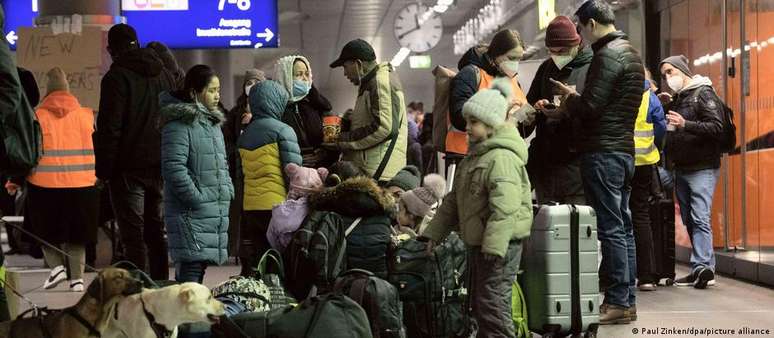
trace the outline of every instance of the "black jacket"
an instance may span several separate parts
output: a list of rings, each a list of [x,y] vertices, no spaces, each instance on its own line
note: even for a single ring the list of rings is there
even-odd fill
[[[297,102],[288,104],[287,108],[283,116],[282,121],[292,127],[296,134],[302,155],[306,155],[313,154],[316,150],[320,149],[323,142],[322,121],[323,114],[331,111],[332,107],[328,99],[323,96],[313,84],[308,94],[304,98]],[[313,167],[326,167],[336,161],[327,155],[315,163],[304,163],[304,166]]]
[[[242,132],[247,126],[247,124],[242,124],[242,116],[246,110],[247,106],[247,96],[243,94],[237,99],[237,103],[235,107],[228,111],[225,117],[227,119],[221,127],[223,133],[229,167],[229,172],[232,178],[236,181],[238,177],[241,177],[241,173],[237,171],[237,162],[239,155],[237,143],[238,139]]]
[[[478,92],[479,82],[479,71],[482,70],[488,74],[497,77],[505,76],[494,64],[486,54],[486,47],[479,46],[469,49],[461,58],[458,64],[459,73],[452,80],[450,86],[450,98],[449,107],[451,124],[458,130],[462,131],[466,131],[466,122],[462,113],[462,107],[472,96]]]
[[[162,62],[153,50],[144,48],[132,50],[120,56],[112,65],[101,81],[101,91],[99,109],[97,119],[97,129],[94,135],[94,141],[96,160],[96,176],[101,179],[109,179],[125,173],[131,173],[142,177],[157,178],[161,176],[160,163],[159,94],[165,91],[172,91],[175,87],[174,77],[164,67]]]
[[[707,85],[701,85],[694,88],[685,89],[675,96],[674,101],[667,105],[665,110],[678,112],[686,120],[685,127],[676,131],[668,133],[666,141],[667,160],[677,171],[692,171],[719,168],[721,155],[718,144],[723,131],[722,112],[723,106],[713,89]]]
[[[579,134],[580,121],[577,117],[549,121],[545,115],[537,114],[535,123],[529,126],[523,126],[519,129],[523,137],[528,137],[536,128],[536,136],[530,144],[528,168],[531,173],[536,172],[545,167],[557,165],[565,165],[571,162],[577,157],[576,141]],[[593,55],[590,48],[583,48],[573,60],[560,71],[551,58],[540,64],[527,96],[527,101],[532,105],[543,99],[553,102],[555,95],[559,95],[554,85],[550,82],[551,78],[571,85],[575,85],[580,89],[582,82],[579,86],[578,82],[583,80],[591,62]]]
[[[582,94],[570,96],[565,103],[571,115],[580,119],[583,132],[580,134],[579,152],[623,152],[634,156],[634,142],[633,138],[634,126],[642,98],[644,78],[643,63],[636,49],[632,46],[623,32],[616,31],[600,39],[592,45],[594,56],[586,77],[585,87]]]

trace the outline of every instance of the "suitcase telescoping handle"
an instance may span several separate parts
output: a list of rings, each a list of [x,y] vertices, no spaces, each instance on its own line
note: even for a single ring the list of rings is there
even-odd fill
[[[571,279],[571,332],[575,334],[582,333],[583,327],[582,322],[580,294],[580,269],[579,265],[580,253],[580,215],[577,205],[569,205],[570,211],[570,253],[571,269],[570,273]]]

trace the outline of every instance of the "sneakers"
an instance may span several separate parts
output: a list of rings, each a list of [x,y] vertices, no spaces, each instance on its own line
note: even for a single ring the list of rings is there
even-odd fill
[[[629,324],[631,321],[631,316],[629,312],[629,309],[621,306],[610,304],[602,304],[600,307],[599,325],[624,324]]]
[[[70,288],[72,292],[83,292],[84,290],[84,284],[83,279],[78,279],[76,280],[72,280],[70,283]]]
[[[645,283],[638,285],[639,292],[640,291],[656,291],[657,288],[655,284],[653,283]]]
[[[64,266],[60,266],[54,267],[51,271],[49,276],[44,283],[43,287],[47,290],[55,287],[67,278],[67,274]]]
[[[703,289],[709,286],[714,286],[715,284],[714,273],[711,269],[704,267],[684,277],[675,280],[675,285],[682,287],[692,286],[698,289]]]

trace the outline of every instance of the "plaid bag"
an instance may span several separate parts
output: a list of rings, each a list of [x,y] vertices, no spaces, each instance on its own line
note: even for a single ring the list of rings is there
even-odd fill
[[[269,291],[270,295],[269,300],[271,309],[282,308],[289,305],[298,303],[289,293],[285,288],[283,283],[284,277],[284,267],[280,253],[273,249],[269,249],[262,257],[259,261],[256,269],[254,269],[256,279],[262,281]]]

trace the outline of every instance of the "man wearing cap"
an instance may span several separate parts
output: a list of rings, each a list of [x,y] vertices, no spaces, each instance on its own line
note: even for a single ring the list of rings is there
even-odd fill
[[[344,76],[358,88],[358,95],[353,112],[345,117],[346,121],[343,125],[350,125],[349,131],[344,129],[334,144],[327,145],[342,150],[344,160],[353,162],[381,183],[388,181],[402,168],[406,165],[407,133],[407,120],[403,90],[396,72],[389,63],[378,64],[373,49],[370,44],[360,38],[347,43],[343,48],[339,58],[330,65],[331,68],[344,67]]]
[[[168,279],[168,255],[161,212],[162,196],[162,185],[160,167],[160,134],[158,126],[159,96],[161,92],[175,90],[174,76],[167,70],[155,51],[147,48],[141,48],[135,30],[127,24],[118,24],[109,29],[107,49],[114,63],[102,79],[97,125],[94,140],[96,160],[96,176],[108,184],[125,251],[125,258],[140,268],[149,272],[153,279]],[[149,261],[146,266],[146,256]]]
[[[666,148],[667,165],[675,169],[675,189],[681,212],[682,219],[687,228],[692,244],[692,251],[690,259],[692,270],[690,274],[674,281],[677,286],[692,286],[698,289],[703,289],[714,284],[715,259],[714,255],[711,220],[712,201],[719,172],[721,154],[719,144],[723,130],[723,103],[715,93],[709,78],[692,74],[687,57],[680,55],[666,58],[660,64],[660,71],[672,94],[664,93],[659,95],[665,104],[668,122],[674,131],[668,132]]]
[[[520,126],[521,136],[526,137],[536,130],[536,136],[531,142],[527,168],[530,175],[530,180],[535,188],[539,204],[553,202],[586,205],[580,171],[579,154],[577,150],[574,135],[578,135],[579,123],[577,119],[557,114],[547,105],[558,104],[559,92],[550,80],[554,79],[576,87],[577,92],[582,92],[586,74],[593,55],[589,47],[581,45],[581,37],[577,32],[575,24],[567,16],[558,16],[547,26],[545,43],[551,58],[540,64],[527,96],[527,101],[538,109],[538,113],[533,123],[525,123]]]
[[[631,45],[626,34],[615,27],[615,14],[610,4],[604,0],[588,0],[576,11],[581,35],[591,45],[594,55],[585,80],[582,94],[559,81],[551,80],[562,95],[560,111],[579,120],[582,132],[577,142],[580,155],[581,169],[586,199],[596,212],[602,257],[599,276],[610,283],[605,290],[604,302],[600,307],[600,324],[627,324],[636,319],[636,253],[631,214],[628,206],[635,167],[634,157],[635,153],[634,136],[635,123],[643,96],[644,66],[638,51]]]

